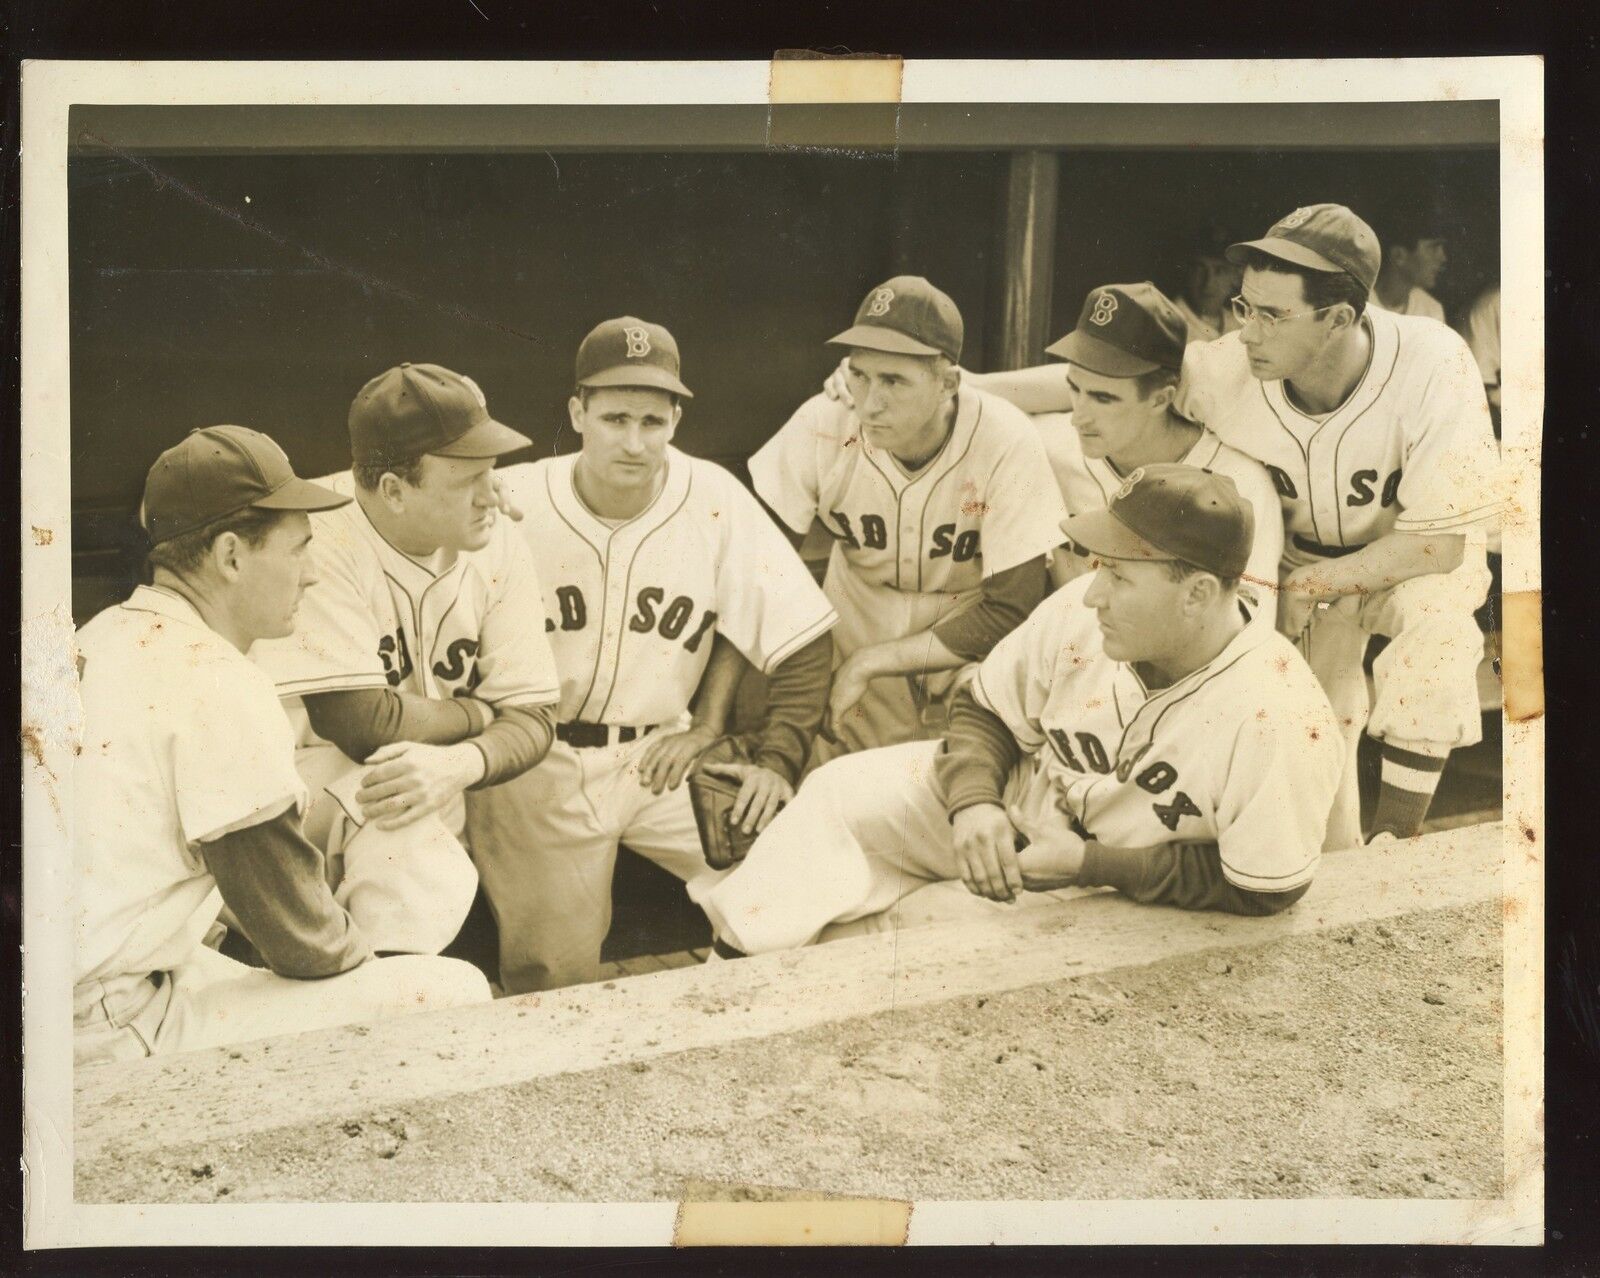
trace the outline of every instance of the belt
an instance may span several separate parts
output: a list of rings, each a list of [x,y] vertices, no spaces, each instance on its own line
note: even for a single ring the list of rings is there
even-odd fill
[[[640,727],[590,723],[578,720],[556,724],[555,735],[558,740],[574,748],[597,748],[631,742],[654,731],[658,725]]]
[[[1324,545],[1295,533],[1291,538],[1294,545],[1305,552],[1326,558],[1334,558],[1346,556],[1366,548],[1362,545],[1348,546],[1330,546]]]

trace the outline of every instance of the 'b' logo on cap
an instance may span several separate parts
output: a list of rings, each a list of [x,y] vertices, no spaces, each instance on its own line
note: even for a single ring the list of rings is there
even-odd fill
[[[1118,307],[1118,299],[1106,291],[1097,296],[1089,321],[1097,326],[1104,326],[1110,323]]]
[[[892,289],[885,287],[877,289],[872,295],[867,313],[871,317],[880,317],[889,313],[890,305],[896,296]]]
[[[651,353],[651,347],[647,330],[640,326],[630,326],[624,329],[624,334],[628,344],[626,354],[628,358],[645,358]]]
[[[1294,229],[1304,224],[1312,215],[1312,209],[1308,207],[1303,207],[1295,210],[1281,219],[1278,225],[1284,229]]]
[[[1141,466],[1129,474],[1112,499],[1119,502],[1129,496],[1135,487],[1144,477],[1145,471]]]

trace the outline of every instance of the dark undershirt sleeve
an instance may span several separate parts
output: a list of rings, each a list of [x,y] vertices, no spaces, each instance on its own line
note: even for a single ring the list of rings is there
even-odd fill
[[[323,854],[305,838],[298,813],[291,806],[277,817],[198,845],[226,905],[270,969],[280,976],[299,979],[324,978],[353,968],[372,956],[369,945],[347,912],[336,902],[326,881]]]
[[[792,785],[797,781],[820,726],[829,696],[834,653],[831,633],[825,633],[788,656],[768,674],[766,719],[752,746],[752,761],[782,775]]]
[[[548,752],[554,737],[556,706],[517,705],[498,708],[496,719],[470,742],[485,758],[485,776],[470,789],[477,789],[501,783],[520,775],[539,763]]]
[[[970,661],[982,661],[998,642],[1023,622],[1046,595],[1049,582],[1047,557],[1041,556],[986,578],[983,582],[981,597],[976,604],[935,625],[932,632],[954,653]]]
[[[318,693],[302,698],[313,730],[356,761],[363,761],[380,747],[399,740],[438,745],[455,744],[481,732],[491,717],[482,704],[466,697],[435,699],[385,688]]]
[[[962,809],[984,803],[1001,804],[1007,779],[1021,756],[1020,747],[1002,720],[975,700],[969,684],[960,689],[952,701],[944,748],[935,760],[935,777],[945,800],[947,815],[952,818]]]
[[[1309,883],[1278,894],[1240,889],[1226,879],[1221,865],[1219,849],[1216,843],[1169,843],[1141,849],[1111,848],[1090,840],[1086,845],[1084,863],[1077,880],[1080,887],[1109,886],[1142,903],[1160,903],[1191,910],[1213,910],[1259,917],[1277,913],[1298,901],[1309,888]]]

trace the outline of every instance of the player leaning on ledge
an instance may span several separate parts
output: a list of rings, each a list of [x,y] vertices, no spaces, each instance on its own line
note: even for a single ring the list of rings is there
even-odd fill
[[[822,766],[757,841],[742,865],[701,899],[717,930],[719,952],[754,953],[805,945],[825,927],[884,911],[924,881],[960,878],[975,895],[1006,902],[1023,889],[1108,885],[1141,902],[1260,915],[1282,910],[1302,896],[1313,876],[1341,766],[1336,725],[1326,699],[1294,647],[1269,627],[1252,625],[1237,588],[1252,547],[1252,514],[1231,479],[1189,466],[1159,463],[1132,472],[1107,509],[1073,516],[1064,530],[1099,561],[1095,572],[1058,590],[996,647],[956,699],[946,742],[913,743],[866,752]]]
[[[310,512],[342,507],[348,498],[295,477],[285,456],[268,437],[242,427],[218,426],[195,432],[157,459],[146,484],[142,516],[151,536],[151,584],[91,620],[77,634],[85,742],[75,772],[75,921],[74,1056],[78,1065],[181,1051],[488,999],[489,986],[477,969],[456,960],[415,956],[373,960],[370,941],[335,900],[323,872],[323,857],[300,828],[307,793],[295,770],[293,735],[268,677],[244,655],[253,643],[289,634],[304,590],[312,583]],[[269,970],[245,966],[207,946],[221,940],[223,907],[253,941]]]

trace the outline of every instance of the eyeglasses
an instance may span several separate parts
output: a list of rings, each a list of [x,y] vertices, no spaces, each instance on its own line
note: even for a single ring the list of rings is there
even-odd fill
[[[1270,336],[1282,323],[1314,316],[1343,304],[1337,303],[1321,307],[1311,311],[1292,315],[1280,316],[1263,313],[1241,296],[1237,295],[1230,299],[1232,313],[1242,326],[1252,321],[1258,322],[1264,335]]]

